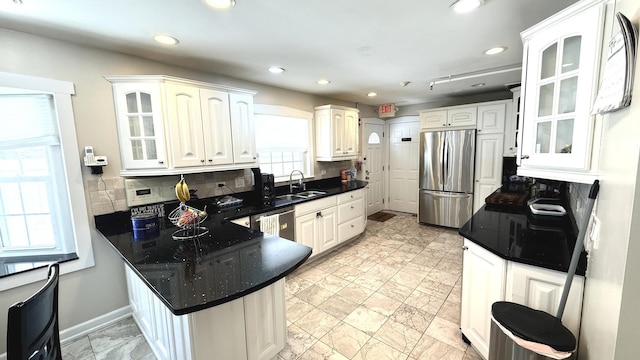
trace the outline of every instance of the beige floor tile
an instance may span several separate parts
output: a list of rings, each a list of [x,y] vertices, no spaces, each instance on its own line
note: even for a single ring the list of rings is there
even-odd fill
[[[451,286],[455,285],[455,284],[460,277],[462,275],[458,274],[451,274],[440,270],[434,269],[427,275],[427,277],[425,278],[432,280],[440,282]]]
[[[354,283],[350,283],[338,292],[338,294],[356,303],[362,303],[370,296],[376,291]]]
[[[434,268],[434,269],[442,271],[451,274],[461,275],[462,271],[461,265],[459,263],[448,260],[445,256]]]
[[[337,276],[333,275],[329,275],[317,283],[318,285],[334,293],[338,292],[340,290],[344,287],[349,284],[349,281]]]
[[[405,301],[406,298],[413,292],[412,288],[402,285],[392,281],[387,281],[382,287],[377,290],[377,292],[384,295],[392,298],[401,302]]]
[[[347,265],[343,265],[343,266],[335,271],[333,275],[340,277],[350,282],[351,282],[364,273],[365,272],[361,270]]]
[[[336,294],[331,297],[319,305],[318,304],[318,308],[335,317],[341,320],[343,319],[357,308],[360,305],[340,295]]]
[[[387,280],[387,279],[379,277],[378,275],[370,274],[368,272],[363,274],[354,280],[353,283],[367,288],[375,291],[382,287]]]
[[[399,322],[412,328],[422,333],[427,329],[434,317],[434,315],[413,306],[409,305],[405,303],[398,308],[389,318],[394,321]]]
[[[426,294],[438,297],[438,298],[445,299],[449,296],[452,291],[453,287],[452,285],[448,285],[443,283],[426,278],[416,287],[416,289]]]
[[[353,358],[355,360],[404,360],[409,359],[407,355],[400,352],[388,345],[380,341],[375,339],[371,339]]]
[[[315,268],[323,271],[329,274],[334,274],[336,270],[337,270],[343,266],[343,264],[337,261],[330,256],[333,254],[328,254],[327,256],[322,259],[318,261],[318,263],[314,265]]]
[[[472,346],[468,346],[467,350],[464,355],[463,360],[484,360],[484,358],[482,356],[478,354]]]
[[[303,300],[312,305],[317,306],[331,297],[334,293],[318,285],[313,285],[308,288],[297,293],[295,296],[302,300]]]
[[[430,295],[422,292],[416,289],[405,301],[406,304],[413,306],[434,315],[440,310],[440,308],[444,302],[444,300],[436,296]]]
[[[456,324],[460,324],[460,312],[461,308],[459,303],[449,302],[450,301],[445,301],[436,315],[438,317],[447,320]]]
[[[377,264],[367,271],[367,274],[375,276],[385,281],[389,280],[390,279],[398,272],[397,268],[390,267],[385,264],[377,263]]]
[[[293,360],[297,359],[318,340],[294,324],[287,327],[287,337],[285,347],[278,355],[281,358],[285,360]]]
[[[418,342],[418,343],[410,355],[412,359],[421,360],[431,360],[435,359],[450,360],[462,360],[465,352],[458,349],[431,337],[425,334]]]
[[[388,317],[395,312],[400,305],[402,305],[402,302],[395,299],[382,294],[378,292],[376,292],[363,302],[362,305],[383,315]]]
[[[286,311],[287,320],[294,322],[310,312],[312,310],[316,307],[294,296],[286,300]]]
[[[301,358],[307,360],[348,360],[348,358],[341,354],[336,350],[325,344],[320,341],[318,341],[305,352]]]
[[[302,277],[298,276],[293,276],[285,278],[285,291],[288,298],[303,290],[313,285],[314,283]]]
[[[371,337],[371,336],[359,330],[348,324],[341,322],[322,338],[321,339],[322,342],[328,345],[350,359],[358,352]]]
[[[462,341],[460,329],[458,324],[452,322],[436,316],[432,321],[424,334],[427,335],[461,351],[461,352],[465,352],[468,346],[467,344]]]
[[[344,319],[344,322],[362,331],[371,336],[381,327],[388,318],[375,311],[363,306],[359,306],[350,314]]]
[[[300,273],[296,273],[296,275],[301,277],[309,281],[316,283],[324,278],[330,274],[328,273],[327,273],[315,267],[311,267],[307,266],[307,267],[303,268],[301,272]]]
[[[414,289],[420,284],[427,274],[425,273],[414,273],[413,271],[402,269],[395,274],[390,280],[404,286]]]
[[[293,323],[314,337],[319,339],[336,326],[340,321],[340,320],[317,308],[311,311]]]
[[[374,336],[374,338],[383,342],[404,354],[409,354],[413,349],[422,336],[422,333],[402,323],[390,319],[378,330]]]

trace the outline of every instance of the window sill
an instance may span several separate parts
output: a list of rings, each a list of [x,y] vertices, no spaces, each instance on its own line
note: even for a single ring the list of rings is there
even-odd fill
[[[0,278],[3,278],[43,267],[47,267],[50,263],[56,262],[61,263],[78,259],[78,255],[74,252],[69,254],[33,256],[27,256],[4,258],[0,258]]]

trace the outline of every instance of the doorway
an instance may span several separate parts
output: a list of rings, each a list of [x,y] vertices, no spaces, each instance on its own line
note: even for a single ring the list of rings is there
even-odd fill
[[[417,214],[418,206],[419,142],[419,120],[417,116],[405,116],[389,121],[389,193],[388,209],[410,213]]]
[[[363,174],[363,179],[369,183],[367,187],[366,208],[367,216],[383,210],[384,206],[384,179],[383,175],[384,167],[384,120],[371,118],[373,119],[363,119],[363,130],[362,134],[363,146],[362,152],[363,166],[362,170]]]

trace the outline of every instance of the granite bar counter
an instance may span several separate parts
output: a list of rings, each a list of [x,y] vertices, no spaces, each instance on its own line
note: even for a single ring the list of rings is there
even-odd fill
[[[540,218],[530,214],[526,208],[505,210],[489,205],[485,205],[473,215],[471,219],[459,229],[459,234],[502,258],[507,260],[553,270],[567,272],[577,236],[577,232],[569,215],[557,218]],[[585,275],[586,269],[586,252],[583,251],[576,271],[577,275]]]

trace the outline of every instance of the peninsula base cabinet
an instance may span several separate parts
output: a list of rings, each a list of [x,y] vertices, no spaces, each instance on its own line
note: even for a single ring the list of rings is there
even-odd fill
[[[464,245],[461,306],[461,322],[460,327],[463,335],[484,358],[488,358],[490,341],[491,309],[492,304],[497,301],[508,301],[524,305],[534,309],[543,311],[556,316],[566,277],[566,273],[514,262],[503,259],[469,240],[464,238]],[[584,276],[574,276],[562,319],[562,323],[579,339],[579,334],[584,282]]]
[[[274,359],[285,346],[286,334],[284,279],[246,296],[223,304],[185,315],[175,316],[129,267],[125,265],[125,269],[130,303],[134,319],[158,359],[194,360],[205,359],[214,359],[261,360]]]

